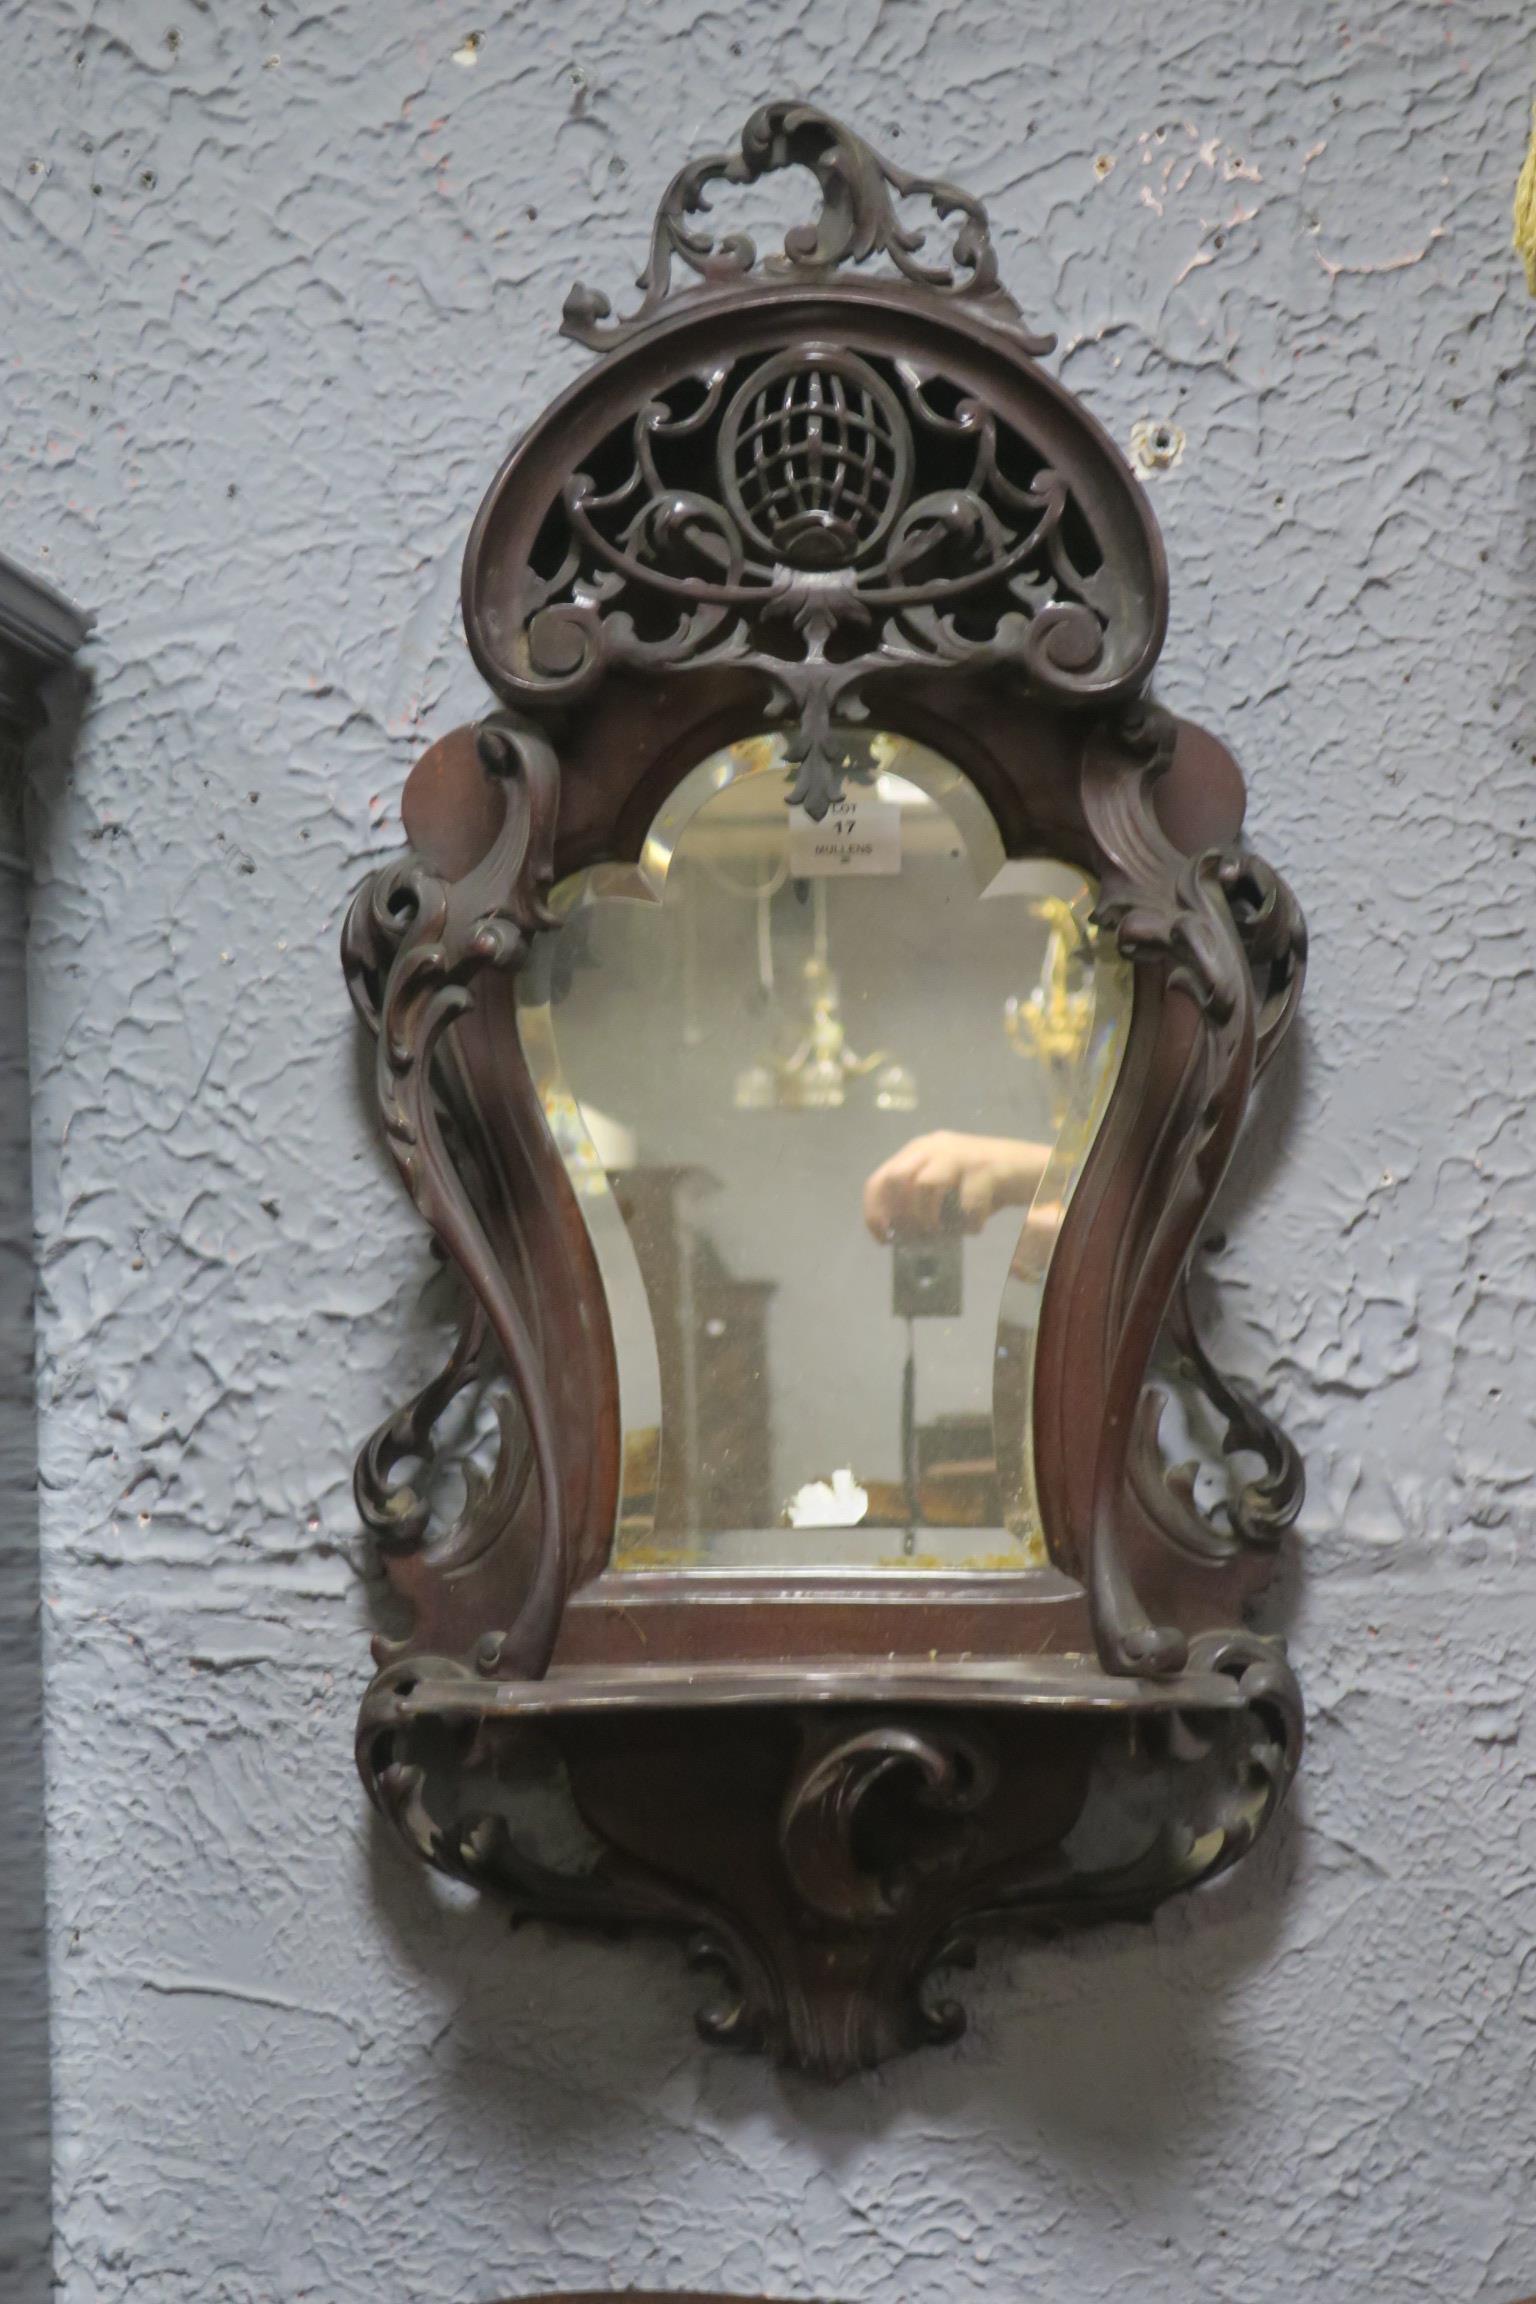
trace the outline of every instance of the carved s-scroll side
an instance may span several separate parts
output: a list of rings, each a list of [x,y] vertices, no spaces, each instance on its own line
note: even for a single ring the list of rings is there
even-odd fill
[[[1305,1495],[1305,1472],[1298,1449],[1283,1428],[1242,1385],[1215,1366],[1199,1334],[1190,1301],[1188,1266],[1181,1271],[1168,1319],[1168,1336],[1202,1393],[1224,1420],[1223,1453],[1258,1455],[1264,1472],[1238,1489],[1226,1508],[1232,1536],[1242,1545],[1271,1550],[1295,1521]],[[1253,852],[1244,849],[1222,860],[1221,883],[1253,981],[1256,1004],[1254,1082],[1265,1072],[1289,1029],[1300,1001],[1306,971],[1307,931],[1300,907],[1285,880]],[[1167,1485],[1193,1507],[1188,1477],[1182,1467],[1168,1475]]]
[[[1235,1488],[1221,1509],[1226,1525],[1218,1528],[1195,1504],[1193,1463],[1163,1469],[1156,1443],[1158,1394],[1144,1397],[1144,1431],[1135,1456],[1138,1491],[1151,1516],[1195,1557],[1225,1558],[1237,1547],[1271,1552],[1296,1519],[1305,1495],[1305,1471],[1295,1443],[1245,1386],[1218,1368],[1205,1347],[1191,1308],[1188,1265],[1181,1269],[1168,1314],[1165,1334],[1189,1378],[1223,1420],[1222,1455],[1259,1457],[1261,1474]],[[1308,940],[1302,912],[1286,882],[1258,856],[1245,848],[1222,857],[1219,879],[1252,980],[1256,1009],[1254,1083],[1275,1055],[1297,1011],[1305,975]]]
[[[1095,1469],[1086,1569],[1101,1657],[1109,1670],[1163,1674],[1183,1667],[1188,1641],[1175,1627],[1151,1625],[1135,1591],[1128,1536],[1133,1521],[1196,1567],[1221,1573],[1244,1552],[1272,1551],[1298,1512],[1303,1492],[1301,1457],[1277,1423],[1209,1360],[1193,1323],[1187,1293],[1187,1259],[1229,1162],[1257,1072],[1273,1055],[1296,1010],[1305,969],[1305,927],[1286,883],[1249,852],[1217,850],[1187,856],[1168,840],[1157,819],[1153,791],[1171,755],[1174,728],[1164,714],[1149,710],[1091,745],[1084,783],[1085,806],[1105,859],[1097,917],[1127,956],[1160,972],[1162,1002],[1178,1002],[1190,1021],[1171,1035],[1184,1053],[1152,1133],[1138,1150],[1138,1188],[1109,1340],[1101,1443]],[[1164,1396],[1147,1381],[1153,1355],[1165,1335],[1224,1421],[1224,1452],[1257,1454],[1263,1468],[1212,1517],[1196,1502],[1194,1465],[1165,1465],[1158,1439]]]
[[[1090,743],[1083,782],[1084,804],[1103,859],[1096,923],[1114,934],[1124,956],[1159,969],[1163,1001],[1178,1000],[1193,1012],[1178,1076],[1141,1153],[1138,1187],[1108,1350],[1101,1435],[1094,1472],[1086,1577],[1101,1660],[1108,1671],[1164,1676],[1184,1669],[1189,1641],[1177,1626],[1151,1624],[1137,1593],[1128,1558],[1127,1513],[1139,1505],[1166,1539],[1198,1557],[1219,1558],[1223,1533],[1205,1525],[1184,1488],[1169,1489],[1156,1448],[1157,1399],[1146,1390],[1147,1373],[1195,1238],[1226,1167],[1252,1082],[1255,1040],[1253,986],[1224,887],[1219,850],[1188,857],[1166,839],[1152,797],[1171,756],[1174,730],[1166,715],[1151,709]]]
[[[457,881],[437,876],[411,855],[375,874],[355,899],[342,935],[343,964],[356,1006],[377,1035],[376,1093],[387,1143],[412,1199],[470,1288],[475,1307],[443,1372],[369,1440],[359,1459],[356,1486],[365,1522],[396,1552],[419,1547],[426,1530],[426,1508],[409,1485],[391,1487],[390,1472],[407,1454],[428,1452],[431,1426],[493,1347],[521,1404],[539,1503],[537,1538],[514,1621],[493,1629],[484,1649],[513,1672],[536,1677],[548,1663],[567,1582],[559,1465],[545,1376],[532,1336],[445,1134],[434,1070],[446,1032],[472,1007],[485,974],[517,970],[536,931],[555,924],[547,908],[559,783],[557,758],[546,739],[505,713],[484,722],[476,738],[482,764],[503,788],[502,825],[482,860]],[[516,1439],[503,1416],[501,1443],[487,1501],[504,1525],[523,1474]]]

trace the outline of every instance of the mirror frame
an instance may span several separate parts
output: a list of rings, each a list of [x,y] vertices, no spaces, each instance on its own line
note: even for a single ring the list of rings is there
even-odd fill
[[[1141,1911],[1233,1862],[1278,1808],[1300,1754],[1302,1705],[1280,1645],[1244,1628],[1302,1500],[1301,1462],[1279,1425],[1208,1357],[1190,1314],[1187,1267],[1253,1091],[1293,1017],[1305,968],[1305,930],[1293,896],[1243,840],[1244,784],[1224,746],[1147,697],[1168,613],[1164,553],[1143,490],[1096,421],[1038,363],[1049,349],[1000,286],[983,208],[953,186],[900,171],[819,110],[777,102],[752,115],[737,150],[685,167],[660,204],[639,308],[620,320],[588,289],[568,298],[564,332],[603,354],[534,424],[495,477],[464,562],[464,627],[498,708],[431,746],[405,787],[407,850],[359,891],[342,936],[347,984],[377,1044],[377,1098],[386,1141],[418,1210],[466,1284],[466,1316],[444,1368],[372,1436],[358,1460],[356,1498],[411,1628],[378,1641],[357,1751],[371,1797],[419,1854],[546,1917],[659,1926],[701,1935],[728,1981],[700,2028],[833,2076],[960,2027],[959,2010],[927,1999],[925,1978],[974,1927]],[[1096,923],[1135,967],[1130,1039],[1045,1276],[1034,1376],[1035,1477],[1051,1569],[1028,1573],[613,1571],[621,1444],[613,1335],[593,1249],[519,1045],[515,976],[536,937],[554,932],[550,887],[588,864],[636,861],[658,807],[697,762],[738,739],[782,728],[799,802],[820,815],[839,792],[845,731],[866,723],[931,747],[966,774],[992,812],[1008,857],[1053,855],[1097,878]],[[892,504],[831,568],[752,524],[728,447],[746,387],[837,370],[897,434]],[[1250,1468],[1216,1509],[1160,1450],[1156,1354],[1171,1352]],[[449,1404],[490,1375],[501,1385],[499,1453],[449,1529],[434,1525],[426,1477]],[[815,177],[819,211],[770,258],[698,224],[710,192],[789,169]],[[576,1872],[530,1857],[505,1796],[533,1752],[559,1771],[596,1853]],[[1134,1846],[1082,1819],[1117,1800],[1152,1769],[1154,1827]],[[896,204],[927,201],[947,226],[947,261],[931,261]]]

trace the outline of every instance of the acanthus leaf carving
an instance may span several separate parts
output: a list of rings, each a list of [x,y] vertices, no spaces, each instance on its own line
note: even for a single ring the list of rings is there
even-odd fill
[[[1028,1716],[999,1703],[981,1711],[938,1703],[853,1716],[806,1701],[740,1707],[745,1681],[724,1710],[667,1727],[644,1715],[585,1725],[542,1687],[502,1686],[492,1703],[465,1664],[423,1655],[380,1672],[363,1703],[357,1763],[374,1803],[411,1849],[448,1875],[500,1897],[517,1917],[595,1928],[655,1930],[682,1938],[690,1964],[717,1980],[695,2016],[701,2037],[835,2079],[965,2030],[964,2007],[931,1991],[938,1970],[972,1965],[980,1933],[1019,1926],[1049,1931],[1074,1918],[1147,1915],[1166,1895],[1224,1871],[1263,1829],[1294,1773],[1302,1737],[1300,1698],[1280,1647],[1243,1632],[1197,1638],[1186,1710],[1146,1718],[1133,1702],[1100,1708],[1067,1742],[1058,1717],[1033,1757],[1047,1775],[1020,1801],[1021,1742],[1033,1734]],[[563,1851],[544,1846],[516,1795],[533,1767],[571,1809]],[[723,1853],[705,1792],[727,1740],[739,1766],[739,1808]],[[747,1761],[766,1747],[783,1755],[776,1769]],[[1098,1826],[1076,1829],[1102,1803]]]
[[[1106,862],[1094,921],[1131,960],[1156,968],[1165,996],[1187,999],[1195,1013],[1179,1080],[1165,1117],[1146,1196],[1151,1216],[1121,1285],[1094,1496],[1087,1572],[1101,1659],[1108,1670],[1162,1677],[1187,1668],[1190,1644],[1178,1627],[1149,1622],[1128,1564],[1124,1514],[1132,1503],[1161,1538],[1190,1559],[1220,1569],[1239,1547],[1270,1551],[1299,1511],[1304,1485],[1300,1455],[1278,1424],[1214,1366],[1199,1340],[1188,1302],[1188,1258],[1227,1166],[1262,1053],[1267,1063],[1294,1012],[1305,964],[1305,930],[1289,889],[1251,853],[1212,849],[1187,857],[1169,841],[1158,823],[1153,792],[1171,761],[1176,725],[1156,708],[1141,705],[1091,749],[1084,802]],[[1162,1336],[1183,1354],[1189,1375],[1225,1419],[1226,1454],[1257,1453],[1264,1470],[1236,1491],[1219,1522],[1196,1503],[1193,1466],[1164,1464],[1158,1438],[1163,1398],[1147,1371]]]
[[[898,1783],[910,1786],[914,1808],[952,1827],[923,1852],[927,1867],[959,1860],[964,1846],[964,1819],[985,1803],[996,1787],[996,1753],[983,1731],[967,1730],[951,1719],[938,1724],[876,1720],[849,1729],[846,1723],[813,1740],[786,1793],[780,1821],[780,1844],[787,1870],[804,1902],[816,1912],[846,1921],[873,1921],[896,1912],[913,1891],[910,1872],[872,1864],[860,1844],[861,1829],[873,1795]],[[909,1856],[918,1843],[913,1837],[905,1843]]]
[[[785,726],[790,761],[806,764],[794,797],[816,815],[837,795],[846,734],[866,717],[862,686],[874,672],[1009,669],[1045,695],[1085,703],[1115,691],[1157,642],[1158,596],[1130,591],[1107,571],[1104,548],[1068,482],[1000,412],[929,367],[813,341],[781,353],[702,367],[651,391],[564,483],[547,516],[538,561],[519,572],[514,608],[488,625],[477,606],[478,554],[472,546],[466,585],[468,626],[489,678],[525,711],[552,711],[584,697],[607,669],[674,674],[730,665],[759,677],[766,721]]]
[[[467,1506],[438,1563],[461,1563],[506,1532],[518,1494],[531,1476],[538,1486],[538,1534],[516,1620],[497,1636],[509,1669],[542,1670],[553,1642],[567,1581],[561,1480],[545,1377],[530,1330],[448,1137],[436,1072],[446,1034],[473,1003],[486,972],[513,972],[524,962],[533,935],[554,923],[548,907],[559,768],[549,743],[506,713],[483,723],[476,740],[482,764],[504,795],[501,827],[480,863],[458,880],[441,879],[410,853],[374,874],[354,898],[342,934],[343,964],[356,1006],[376,1035],[376,1092],[384,1136],[411,1198],[469,1287],[472,1308],[444,1370],[373,1435],[360,1454],[354,1483],[362,1515],[388,1556],[418,1551],[427,1536],[427,1508],[411,1483],[393,1483],[393,1469],[410,1456],[430,1459],[433,1427],[451,1400],[474,1379],[492,1348],[518,1403],[521,1431],[502,1401],[496,1465],[487,1483],[469,1476]]]
[[[616,319],[606,295],[580,283],[566,297],[562,332],[592,349],[607,350],[648,327],[674,299],[673,264],[681,264],[705,291],[741,283],[759,268],[758,248],[744,233],[717,236],[690,221],[709,213],[711,186],[743,186],[786,169],[804,169],[816,178],[821,201],[815,218],[787,229],[781,251],[770,254],[761,267],[765,277],[816,280],[883,254],[899,277],[938,297],[962,300],[1011,331],[1021,352],[1040,357],[1054,348],[1054,337],[1030,331],[999,280],[985,207],[954,184],[901,170],[837,120],[808,103],[781,101],[761,106],[747,121],[737,152],[715,154],[690,162],[672,179],[656,211],[648,263],[638,280],[643,299],[634,312]],[[946,258],[924,261],[925,232],[901,223],[894,200],[926,200],[940,223],[955,219]]]

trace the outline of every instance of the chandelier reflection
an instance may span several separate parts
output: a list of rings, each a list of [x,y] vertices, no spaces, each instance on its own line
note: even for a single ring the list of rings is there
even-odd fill
[[[733,1101],[738,1110],[830,1111],[844,1107],[850,1082],[873,1077],[873,1101],[879,1111],[908,1112],[918,1107],[917,1083],[911,1070],[884,1050],[861,1056],[851,1047],[842,1014],[839,982],[828,955],[826,882],[814,884],[814,947],[800,969],[799,1014],[782,1038],[789,1044],[743,1069],[736,1077]],[[772,990],[770,945],[770,975],[764,990]],[[769,919],[765,900],[762,918]]]
[[[1095,1002],[1089,927],[1078,905],[1056,896],[1043,896],[1031,906],[1036,917],[1047,923],[1049,931],[1038,982],[1026,996],[1011,995],[1005,1003],[1004,1028],[1014,1051],[1040,1067],[1047,1086],[1053,1127],[1060,1129],[1066,1117],[1077,1065],[1085,1051],[1093,1025]]]
[[[861,1055],[851,1045],[843,1016],[840,983],[830,959],[827,880],[795,881],[797,893],[811,892],[813,948],[799,968],[796,1003],[781,1016],[774,1047],[736,1074],[732,1101],[737,1111],[833,1111],[844,1107],[851,1083],[871,1080],[873,1105],[880,1111],[903,1113],[917,1109],[918,1089],[914,1072],[885,1049]],[[730,893],[753,898],[757,915],[757,967],[760,992],[766,1005],[775,1006],[778,998],[773,936],[772,901],[792,878],[787,854],[768,877],[749,890],[712,864],[709,876]],[[878,736],[869,749],[879,775],[852,759],[844,763],[850,784],[882,785],[892,740]],[[778,752],[777,739],[760,739],[734,748],[749,767]]]

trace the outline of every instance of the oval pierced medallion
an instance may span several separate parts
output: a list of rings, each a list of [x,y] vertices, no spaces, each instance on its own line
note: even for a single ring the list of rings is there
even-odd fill
[[[809,357],[794,351],[764,364],[749,377],[727,409],[721,428],[719,452],[722,489],[747,535],[772,557],[808,571],[847,567],[882,539],[905,501],[911,470],[911,432],[895,396],[868,364],[818,347]]]

